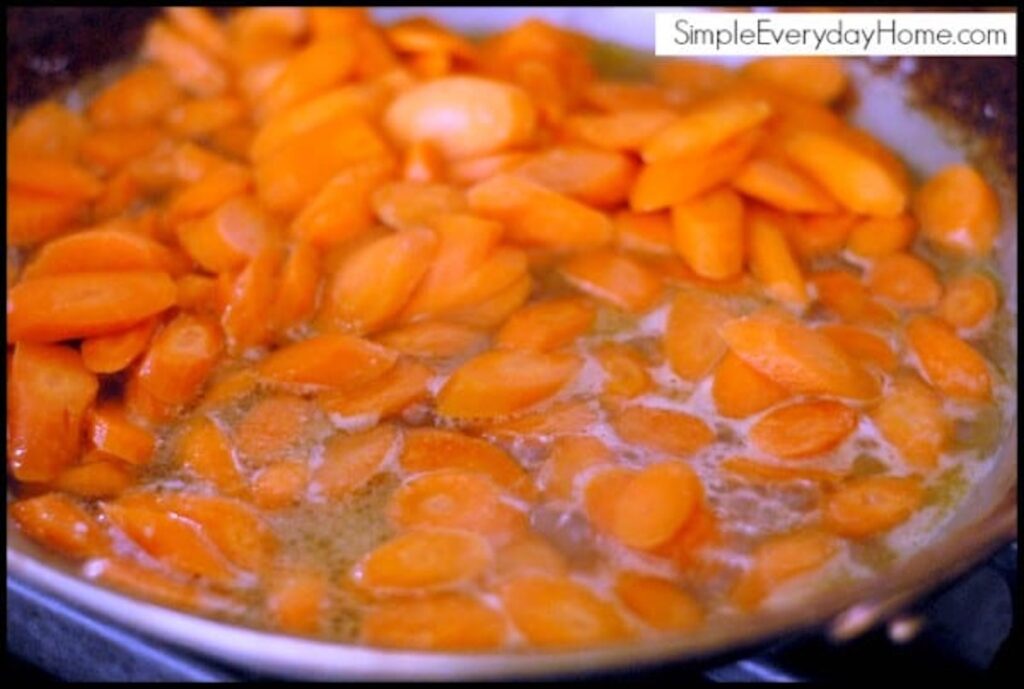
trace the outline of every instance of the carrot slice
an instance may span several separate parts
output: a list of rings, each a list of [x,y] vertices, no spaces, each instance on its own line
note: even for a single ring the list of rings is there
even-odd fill
[[[170,74],[161,67],[148,65],[136,68],[102,90],[92,101],[87,110],[89,119],[95,124],[104,127],[122,127],[126,125],[136,125],[156,122],[181,99],[182,95],[173,82]]]
[[[58,493],[48,493],[37,497],[14,502],[10,507],[11,517],[25,535],[35,541],[72,558],[79,559],[102,556],[109,552],[111,545],[108,535],[92,516],[69,497]]]
[[[493,563],[492,549],[480,535],[462,531],[431,529],[416,529],[400,535],[386,542],[367,554],[353,570],[352,575],[354,582],[361,587],[399,592],[412,592],[453,586],[476,579]]]
[[[325,422],[315,402],[293,395],[278,393],[260,399],[240,419],[234,430],[235,445],[243,457],[252,464],[260,466],[296,452],[303,443],[303,438],[314,434],[318,428],[324,426]]]
[[[174,27],[190,40],[214,57],[223,58],[227,56],[229,48],[228,43],[228,37],[225,29],[211,11],[205,9],[192,7],[169,7],[164,10],[166,18]]]
[[[397,364],[375,381],[361,389],[324,392],[318,398],[319,404],[330,413],[351,416],[366,414],[375,414],[379,419],[399,414],[410,405],[430,397],[429,383],[435,375],[433,369],[414,361],[400,360]]]
[[[879,326],[891,326],[896,319],[893,312],[872,298],[866,288],[854,274],[844,269],[830,269],[811,274],[810,280],[814,286],[819,301],[828,309],[846,321]]]
[[[960,339],[945,323],[935,317],[919,316],[914,318],[907,324],[905,332],[906,341],[926,379],[941,392],[952,397],[981,402],[991,398],[991,376],[988,363],[983,356],[969,344]]]
[[[77,199],[55,197],[8,187],[6,216],[7,226],[7,242],[13,246],[30,246],[60,234],[69,228],[81,214],[84,208],[83,202]]]
[[[719,334],[721,326],[733,318],[734,314],[721,303],[712,297],[698,291],[682,291],[675,299],[670,310],[664,338],[664,351],[672,370],[683,379],[693,381],[700,380],[708,374],[727,350],[726,344]]]
[[[555,147],[529,157],[515,168],[515,174],[527,178],[552,190],[593,206],[610,207],[621,203],[627,199],[636,170],[636,165],[630,158],[622,154],[576,146],[572,147]]]
[[[952,421],[945,416],[941,397],[932,389],[913,374],[905,374],[894,379],[892,391],[871,411],[871,419],[886,440],[896,447],[902,457],[912,468],[927,470],[934,469],[952,433]]]
[[[595,308],[586,300],[575,298],[564,298],[535,303],[517,311],[505,323],[496,335],[495,344],[498,348],[527,349],[534,351],[548,351],[557,349],[568,344],[589,329],[595,319]]]
[[[610,342],[598,346],[593,352],[605,375],[603,394],[631,398],[646,392],[654,385],[647,368],[647,362],[641,353],[635,348],[625,344]]]
[[[923,236],[941,249],[956,254],[971,256],[984,256],[991,251],[1000,226],[1000,213],[998,197],[981,175],[972,167],[960,163],[943,168],[918,189],[913,201],[913,211],[919,222]]]
[[[686,633],[695,631],[703,625],[705,616],[703,608],[693,596],[669,580],[632,572],[623,572],[616,579],[614,589],[617,597],[636,615],[656,630]]]
[[[438,651],[480,651],[501,648],[506,637],[506,622],[502,615],[480,600],[465,594],[439,594],[421,598],[385,601],[371,608],[363,617],[361,625],[361,641],[369,645],[404,649]]]
[[[703,491],[700,481],[695,472],[686,465],[675,461],[667,461],[649,465],[632,477],[615,502],[614,513],[611,523],[611,533],[619,540],[633,548],[650,549],[666,543],[691,517],[702,499]]]
[[[748,364],[741,358],[731,351],[727,351],[715,370],[712,388],[712,394],[718,413],[729,418],[745,418],[770,407],[788,398],[790,394],[787,390]]]
[[[805,261],[837,254],[847,246],[848,240],[858,220],[857,216],[850,214],[838,214],[836,215],[824,215],[788,216],[781,226],[792,251],[796,256]]]
[[[788,244],[784,228],[787,219],[783,216],[760,209],[754,209],[749,213],[750,253],[750,271],[763,285],[767,293],[777,300],[800,307],[805,306],[809,301],[802,271]]]
[[[583,472],[592,467],[612,462],[614,456],[609,448],[598,439],[585,436],[564,436],[556,439],[552,446],[550,454],[541,471],[541,479],[546,496],[567,500],[571,500],[575,491],[576,480]]]
[[[290,230],[293,236],[320,246],[338,244],[368,231],[373,226],[374,212],[371,200],[375,191],[394,174],[394,162],[388,159],[371,159],[347,166],[330,179],[302,209],[291,224]]]
[[[616,243],[620,249],[661,256],[671,256],[676,254],[674,241],[672,220],[667,213],[635,213],[624,209],[613,216],[616,236]]]
[[[281,509],[295,505],[301,500],[307,486],[309,478],[309,471],[304,463],[291,461],[279,461],[265,467],[255,474],[253,478],[251,488],[254,504],[263,509],[272,510]]]
[[[532,573],[555,576],[565,576],[569,570],[569,565],[564,555],[545,539],[534,534],[526,534],[518,537],[498,550],[495,565],[495,574],[498,579],[508,579]]]
[[[771,537],[758,545],[754,550],[752,563],[732,591],[732,600],[744,610],[755,609],[767,595],[783,583],[822,567],[838,552],[838,545],[833,537],[819,530],[809,529]]]
[[[924,501],[924,490],[917,476],[908,478],[883,476],[870,476],[850,481],[829,497],[824,507],[826,525],[838,534],[848,538],[861,539],[889,530],[908,520]]]
[[[572,115],[566,120],[564,127],[571,136],[590,145],[607,150],[616,151],[638,151],[654,136],[676,120],[677,112],[661,107],[627,110],[605,114]]]
[[[519,411],[554,395],[578,374],[582,362],[574,355],[533,352],[519,350],[487,352],[471,359],[454,372],[437,395],[437,409],[440,414],[454,418],[484,418],[500,416]]]
[[[910,215],[903,215],[892,218],[866,218],[853,226],[845,248],[857,255],[868,258],[877,258],[908,250],[916,233],[916,223]]]
[[[375,338],[380,344],[410,356],[430,358],[445,358],[482,348],[486,340],[486,335],[477,329],[452,323],[437,321],[425,321],[404,326],[385,332]]]
[[[616,413],[611,420],[614,430],[624,441],[654,450],[680,456],[689,456],[714,441],[715,433],[710,427],[697,417],[682,412],[643,406],[629,406]]]
[[[780,57],[760,58],[744,65],[742,75],[757,82],[773,86],[792,94],[812,101],[825,104],[830,103],[841,96],[847,85],[847,78],[841,62],[833,57],[804,56],[796,57]]]
[[[359,386],[384,374],[397,362],[397,353],[358,337],[341,334],[330,334],[311,338],[275,350],[258,364],[259,376],[279,383],[301,385],[317,385],[342,388]]]
[[[734,192],[725,187],[672,207],[672,218],[675,248],[697,275],[714,280],[734,278],[742,272],[744,257],[744,211],[742,199]]]
[[[824,190],[781,157],[770,155],[758,155],[747,162],[737,173],[732,182],[733,187],[745,195],[763,202],[780,210],[795,213],[832,213],[838,210],[837,204]]]
[[[114,404],[106,403],[94,409],[89,413],[87,421],[87,433],[94,446],[101,451],[132,464],[140,465],[148,463],[152,456],[157,440],[150,431],[131,422],[126,416],[123,408]]]
[[[887,341],[882,337],[860,327],[841,324],[827,324],[819,327],[819,331],[825,334],[849,354],[859,360],[868,362],[887,372],[893,372],[897,367],[899,362],[895,353]]]
[[[355,46],[350,41],[326,40],[314,40],[291,57],[280,73],[261,95],[256,110],[259,119],[284,110],[290,106],[324,93],[330,88],[345,80],[354,70],[357,58]]]
[[[760,484],[769,484],[794,481],[808,481],[824,485],[830,485],[840,482],[841,476],[831,471],[801,466],[777,465],[733,455],[723,460],[719,465],[722,470],[744,480]]]
[[[533,281],[530,275],[526,274],[484,301],[447,312],[444,317],[451,322],[481,329],[490,329],[496,327],[527,301],[533,288]]]
[[[601,300],[631,312],[643,312],[652,308],[661,297],[663,290],[661,282],[655,274],[636,261],[626,256],[609,250],[579,254],[567,260],[561,267],[562,276],[577,288]]]
[[[117,171],[119,175],[109,178],[106,189],[96,201],[98,206],[103,206],[105,196],[109,205],[109,197],[116,180],[120,178],[136,185],[141,190],[149,190],[153,185],[144,174],[147,154],[156,154],[161,150],[160,146],[166,142],[166,135],[161,129],[150,125],[139,125],[93,130],[83,138],[80,153],[82,160],[95,168],[108,173]]]
[[[405,180],[415,182],[438,182],[444,179],[446,172],[446,166],[444,158],[437,148],[425,140],[414,144],[408,149],[402,164],[401,177]]]
[[[7,153],[7,182],[11,188],[75,200],[86,200],[96,198],[101,192],[101,182],[86,170],[74,163],[60,159]]]
[[[20,481],[48,481],[54,479],[60,471],[78,459],[83,424],[86,413],[95,400],[99,386],[95,375],[86,369],[77,351],[66,347],[22,343],[16,346],[8,367],[8,466],[13,477]]]
[[[138,380],[142,388],[160,401],[173,405],[185,405],[196,399],[223,350],[223,339],[219,327],[207,317],[183,313],[177,316],[156,334],[138,369]]]
[[[446,168],[447,174],[453,183],[459,185],[472,185],[499,174],[512,171],[527,158],[528,154],[521,151],[510,151],[510,152],[466,158],[447,162]]]
[[[930,308],[936,306],[941,298],[942,288],[935,271],[925,262],[909,254],[903,253],[895,253],[879,257],[868,274],[868,288],[877,296],[902,307],[914,309]]]
[[[848,406],[834,401],[819,400],[793,404],[771,411],[756,422],[750,429],[751,440],[762,451],[779,457],[793,459],[818,455],[833,449],[845,440],[857,426],[857,413]]]
[[[273,577],[273,583],[267,597],[267,612],[274,625],[283,631],[295,634],[316,634],[322,630],[325,622],[324,618],[328,604],[329,587],[326,574],[321,571],[310,569],[287,571]]]
[[[251,197],[237,197],[228,200],[207,216],[199,220],[181,225],[178,230],[178,238],[182,246],[199,265],[211,272],[223,272],[239,268],[254,257],[267,239],[270,231],[268,219],[256,202]]]
[[[155,240],[127,230],[129,225],[123,230],[119,224],[111,229],[100,228],[79,232],[53,240],[41,247],[23,273],[23,279],[27,280],[64,274],[85,272],[163,270],[176,274],[180,272],[180,265],[170,250]]]
[[[228,495],[243,495],[247,486],[235,462],[231,446],[226,436],[207,416],[193,416],[185,422],[176,444],[175,457],[187,472],[213,484],[218,490]]]
[[[17,284],[8,292],[8,342],[24,341],[47,342],[106,334],[125,329],[172,306],[176,300],[176,288],[167,273],[151,271],[81,273],[46,277]]]
[[[238,614],[246,608],[236,598],[219,593],[214,593],[196,584],[190,577],[186,580],[168,575],[124,557],[115,556],[94,561],[87,570],[87,576],[93,577],[118,589],[167,606],[201,612]]]
[[[52,485],[56,489],[79,497],[92,499],[101,498],[111,498],[121,494],[134,483],[134,475],[125,464],[109,455],[95,449],[87,452],[82,458],[81,463],[64,470],[54,480]]]
[[[463,191],[445,183],[390,182],[379,186],[372,194],[372,204],[377,217],[385,224],[400,231],[425,227],[433,227],[436,220],[442,216],[465,212],[467,205],[466,197]]]
[[[216,96],[221,94],[228,88],[229,76],[225,68],[201,47],[166,21],[158,20],[150,24],[143,39],[142,52],[144,57],[164,67],[174,83],[182,89],[199,96]]]
[[[350,435],[335,435],[325,444],[323,464],[314,472],[313,482],[329,498],[336,499],[344,497],[362,488],[375,476],[383,470],[383,466],[399,438],[399,430],[391,425],[381,425],[370,430]]]
[[[117,333],[85,339],[81,344],[81,356],[86,368],[95,373],[114,373],[124,370],[146,350],[156,329],[157,320],[151,319],[131,328]]]
[[[70,159],[74,158],[87,131],[87,125],[83,117],[52,99],[47,99],[32,106],[22,113],[15,124],[9,130],[7,139],[8,151],[15,154],[44,156],[63,159]]]
[[[630,633],[624,621],[611,603],[597,596],[585,586],[565,577],[546,577],[530,575],[514,579],[502,585],[499,591],[505,610],[517,628],[533,646],[547,648],[559,648],[608,644],[628,638]]]
[[[999,299],[997,288],[991,279],[979,273],[973,273],[960,276],[951,281],[945,288],[945,292],[937,310],[938,316],[955,328],[964,330],[977,328],[989,323],[998,305]]]
[[[650,163],[677,157],[709,152],[715,148],[765,121],[772,113],[771,105],[765,100],[734,95],[729,95],[704,101],[685,112],[676,122],[661,130],[644,145],[642,153],[645,162]]]
[[[599,418],[591,404],[581,400],[570,400],[562,402],[557,402],[542,410],[521,415],[486,426],[486,431],[496,436],[514,437],[518,436],[535,437],[545,437],[584,434]]]

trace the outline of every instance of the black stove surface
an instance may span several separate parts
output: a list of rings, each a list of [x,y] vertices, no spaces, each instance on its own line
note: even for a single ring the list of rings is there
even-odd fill
[[[696,669],[690,664],[622,672],[613,679],[656,681],[685,680],[697,683],[756,681],[851,681],[885,676],[887,680],[936,678],[948,681],[1017,676],[1021,649],[1015,617],[1017,594],[1017,545],[1013,544],[914,611],[925,622],[917,635],[902,644],[893,643],[885,629],[878,629],[839,646],[818,635],[789,640],[755,655],[718,666]],[[6,675],[32,679],[52,679],[72,681],[217,681],[271,679],[238,671],[138,637],[127,630],[97,621],[60,602],[46,597],[21,583],[8,579],[8,610]],[[563,679],[591,679],[583,676]]]

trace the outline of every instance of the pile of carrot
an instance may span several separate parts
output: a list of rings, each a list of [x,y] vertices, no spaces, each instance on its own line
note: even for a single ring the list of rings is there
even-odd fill
[[[21,112],[7,134],[8,473],[18,494],[8,513],[28,538],[80,562],[102,582],[161,603],[210,614],[256,617],[259,624],[299,634],[326,635],[332,615],[358,613],[362,643],[409,648],[476,650],[519,644],[547,648],[612,643],[656,633],[693,633],[723,609],[757,610],[782,585],[834,563],[849,540],[880,539],[924,510],[927,481],[951,462],[952,401],[978,411],[994,403],[997,373],[973,341],[990,330],[1001,298],[997,282],[975,267],[991,255],[1001,226],[997,194],[972,166],[955,163],[919,184],[886,145],[844,120],[836,105],[850,87],[841,62],[828,58],[766,58],[733,71],[702,61],[666,61],[644,82],[613,81],[593,72],[586,38],[535,20],[473,42],[426,18],[379,26],[360,8],[243,8],[220,16],[199,8],[172,8],[148,25],[138,57],[77,110],[50,99]],[[293,510],[361,495],[385,473],[402,479],[381,510],[391,535],[342,569],[285,546],[275,523]],[[711,500],[697,461],[722,447],[722,426],[740,421],[742,451],[716,464],[724,481],[765,487],[811,486],[819,501],[802,525],[739,545],[729,515]],[[532,518],[545,508],[577,513],[608,585],[595,587],[571,552]],[[852,476],[840,451],[866,428],[874,428],[897,459],[882,475]],[[707,383],[712,417],[659,401]],[[637,318],[663,307],[668,314],[653,346]],[[745,571],[728,570],[714,554],[738,546],[748,558]],[[948,254],[958,270],[943,276],[918,249]],[[592,368],[601,381],[595,394],[577,392]],[[639,569],[612,556],[623,548],[651,567]],[[167,475],[186,488],[158,488]]]

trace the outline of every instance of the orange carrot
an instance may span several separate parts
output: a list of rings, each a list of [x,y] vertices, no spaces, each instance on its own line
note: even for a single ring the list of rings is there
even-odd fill
[[[114,373],[124,370],[146,350],[156,329],[157,322],[154,318],[126,330],[108,335],[89,338],[81,342],[81,356],[86,368],[95,373]]]
[[[786,222],[786,218],[763,209],[753,209],[748,215],[750,243],[750,271],[762,284],[769,295],[782,302],[800,307],[805,306],[809,300],[802,271],[788,244],[784,227]]]
[[[611,420],[611,424],[618,436],[627,442],[645,447],[655,451],[663,452],[678,456],[690,455],[714,441],[715,433],[709,426],[697,417],[681,412],[645,406],[628,406],[617,412]]]
[[[819,400],[798,403],[775,409],[759,419],[750,429],[750,437],[753,443],[764,452],[787,459],[803,458],[824,453],[837,446],[856,429],[858,420],[856,412],[846,405],[832,401]]]
[[[657,276],[638,262],[625,255],[608,250],[580,254],[567,260],[561,267],[562,274],[570,284],[598,299],[630,312],[642,312],[650,310],[662,296],[663,287]]]
[[[934,317],[918,316],[908,322],[905,332],[906,341],[926,379],[943,393],[956,398],[979,402],[987,400],[991,397],[991,375],[987,361],[978,351],[958,337],[944,322]]]
[[[59,493],[48,493],[38,497],[14,502],[10,507],[11,516],[20,529],[31,539],[72,558],[81,559],[105,555],[111,548],[110,538],[97,521],[73,500]]]
[[[245,482],[235,463],[231,447],[224,433],[208,417],[196,415],[185,422],[178,438],[175,453],[176,460],[190,473],[213,484],[218,490],[228,495],[242,495],[246,489]]]
[[[220,328],[207,317],[183,313],[178,315],[156,334],[147,352],[138,367],[138,379],[140,387],[158,400],[171,405],[183,405],[192,402],[198,395],[207,378],[223,351],[223,338]]]
[[[920,259],[905,253],[894,253],[880,257],[870,270],[868,277],[868,286],[871,292],[883,299],[900,306],[913,309],[935,307],[941,298],[942,288],[935,272],[930,265]]]
[[[512,580],[501,586],[500,593],[505,610],[515,625],[532,645],[544,648],[561,648],[613,643],[628,638],[630,632],[614,605],[594,594],[589,588],[566,577],[549,577],[527,575]]]
[[[93,99],[87,111],[89,119],[95,124],[102,127],[121,127],[125,125],[136,125],[156,122],[173,106],[180,100],[181,94],[167,71],[157,66],[143,66],[135,69],[108,86]]]
[[[326,392],[319,396],[319,404],[330,412],[344,416],[355,416],[365,414],[375,414],[379,419],[399,414],[411,404],[430,398],[430,391],[428,385],[434,375],[434,370],[424,365],[413,361],[401,360],[390,371],[361,389]]]
[[[515,168],[515,173],[540,184],[552,190],[591,205],[601,207],[616,206],[627,198],[635,173],[635,164],[626,155],[580,147],[555,147],[531,156]]]
[[[450,593],[416,598],[388,600],[375,605],[364,615],[361,625],[361,640],[365,643],[374,646],[433,651],[481,651],[500,648],[506,637],[506,623],[502,615],[480,600],[463,593]]]
[[[869,476],[854,480],[840,488],[829,497],[824,507],[826,525],[840,535],[856,539],[864,538],[890,529],[908,520],[923,502],[924,491],[917,477],[903,478],[884,476]]]
[[[712,393],[718,413],[728,418],[744,418],[774,405],[790,396],[787,390],[748,364],[732,351],[727,351],[715,370],[712,388]]]
[[[105,453],[129,463],[139,465],[148,463],[152,457],[156,443],[156,438],[151,432],[135,424],[126,417],[123,407],[108,402],[94,409],[88,414],[86,432],[94,447]]]
[[[913,202],[913,211],[919,222],[923,236],[942,249],[957,254],[972,256],[984,256],[991,250],[1000,226],[1000,214],[998,198],[992,189],[975,169],[966,165],[956,164],[947,167],[937,173],[918,190]]]
[[[895,446],[905,461],[913,468],[927,470],[937,467],[939,457],[951,435],[952,424],[943,411],[941,397],[925,383],[912,374],[904,374],[894,379],[892,391],[872,410],[871,419],[886,440]]]
[[[397,361],[397,353],[357,337],[339,334],[317,336],[276,350],[260,362],[257,369],[262,377],[279,383],[301,385],[318,385],[336,387],[356,387],[376,378],[388,371]]]
[[[960,329],[974,329],[989,323],[999,303],[999,295],[995,285],[991,279],[980,273],[973,273],[960,276],[951,281],[946,287],[937,312],[942,319],[955,328]]]
[[[336,435],[325,444],[323,464],[314,472],[313,479],[314,490],[320,491],[329,498],[335,499],[342,498],[360,489],[383,470],[383,465],[401,436],[395,426],[384,424],[370,430],[348,435]]]
[[[590,328],[595,316],[595,309],[587,301],[580,299],[560,299],[536,303],[519,310],[508,319],[496,335],[495,345],[500,348],[527,349],[537,351],[548,351],[557,349],[571,342]]]

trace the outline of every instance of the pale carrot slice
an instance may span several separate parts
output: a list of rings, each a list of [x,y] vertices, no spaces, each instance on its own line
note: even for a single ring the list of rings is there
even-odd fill
[[[360,385],[376,378],[388,371],[397,362],[397,353],[364,339],[345,334],[332,334],[318,336],[277,349],[259,363],[258,370],[261,377],[279,383],[301,385],[317,385],[341,388]]]
[[[796,320],[773,313],[761,312],[725,323],[720,330],[722,336],[735,354],[772,381],[793,392],[807,394],[828,394],[856,399],[872,399],[879,394],[879,382],[856,361],[824,335],[800,324]]]
[[[81,356],[86,368],[95,373],[114,373],[124,370],[139,357],[147,348],[157,327],[157,319],[149,319],[133,327],[120,332],[84,339],[81,344]]]
[[[416,650],[441,651],[480,651],[501,648],[506,638],[506,623],[503,615],[478,599],[465,594],[439,594],[421,598],[392,600],[377,604],[364,615],[361,624],[361,642],[374,646]]]
[[[512,171],[527,158],[528,154],[521,151],[510,151],[508,152],[482,156],[478,156],[451,161],[446,161],[446,172],[453,183],[462,186],[470,186],[498,174]]]
[[[463,531],[435,529],[416,529],[400,535],[384,543],[369,553],[357,564],[352,573],[353,579],[359,586],[371,589],[400,592],[413,592],[454,586],[476,579],[493,564],[493,553],[491,548],[481,536]]]
[[[712,388],[712,394],[718,413],[729,418],[745,418],[770,407],[788,398],[790,394],[786,389],[748,364],[732,351],[727,351],[715,370]]]
[[[309,472],[305,463],[294,461],[279,461],[268,465],[256,473],[252,479],[251,488],[254,504],[263,509],[272,510],[287,508],[300,502],[308,484]]]
[[[759,419],[750,429],[750,438],[759,449],[774,456],[791,459],[813,456],[832,450],[854,431],[858,423],[857,412],[845,405],[835,401],[818,400],[797,403],[775,409]]]
[[[955,328],[967,330],[981,327],[990,322],[999,302],[999,296],[996,286],[990,278],[980,273],[970,273],[956,278],[946,285],[943,297],[937,310],[938,316]]]
[[[587,85],[583,97],[587,103],[602,111],[611,112],[636,110],[663,107],[669,105],[664,92],[653,84],[643,84],[624,81],[600,80]]]
[[[848,538],[861,539],[889,530],[908,520],[923,503],[924,490],[919,479],[915,477],[868,476],[850,481],[829,497],[824,507],[825,524],[838,534]]]
[[[643,312],[652,308],[662,295],[663,287],[657,276],[635,260],[613,251],[608,250],[580,254],[566,261],[561,268],[561,273],[571,284],[594,297],[631,312]]]
[[[744,260],[744,209],[742,199],[733,191],[723,188],[672,207],[672,218],[675,248],[697,275],[714,280],[721,280],[736,277],[742,272]]]
[[[395,426],[381,425],[370,430],[348,435],[335,435],[325,445],[323,453],[323,463],[313,474],[313,483],[328,497],[334,499],[342,498],[359,490],[383,470],[383,466],[399,438],[399,431]]]
[[[817,484],[830,485],[838,483],[841,479],[840,475],[831,471],[809,467],[774,464],[738,456],[733,456],[722,460],[719,466],[722,470],[744,480],[761,484],[770,484],[794,481],[810,481]]]
[[[991,251],[1000,226],[1000,211],[998,198],[992,188],[974,168],[963,164],[955,164],[942,169],[927,181],[917,192],[913,201],[913,211],[920,224],[923,236],[938,247],[948,252],[970,256],[984,256]]]
[[[213,211],[220,205],[233,198],[247,193],[251,190],[253,179],[249,169],[233,163],[225,163],[214,168],[195,181],[187,184],[174,193],[166,211],[165,220],[168,225],[176,227],[186,221],[197,218]]]
[[[732,591],[732,599],[741,609],[749,610],[757,608],[763,599],[779,586],[790,580],[818,569],[825,565],[838,551],[838,545],[834,537],[818,530],[808,529],[768,538],[755,548],[750,568],[746,571]]]
[[[628,546],[640,549],[651,549],[666,543],[691,517],[702,499],[703,491],[699,478],[689,466],[677,461],[666,461],[649,465],[636,474],[624,488],[616,501],[611,526],[611,534]]]
[[[461,158],[492,153],[527,142],[532,135],[537,120],[534,106],[524,91],[508,84],[472,76],[451,76],[413,87],[396,98],[385,113],[384,121],[391,135],[406,146],[417,141],[430,141],[448,158]]]
[[[597,596],[585,586],[565,577],[545,577],[533,575],[516,578],[501,586],[500,595],[507,614],[518,629],[532,645],[544,648],[559,648],[608,644],[627,639],[630,633],[624,621],[611,603]]]
[[[267,614],[274,625],[283,631],[295,634],[316,634],[323,629],[328,606],[329,584],[326,573],[315,569],[294,569],[276,574],[272,579],[272,586],[267,595]]]
[[[912,468],[926,470],[934,469],[952,433],[952,422],[944,413],[941,397],[925,383],[911,373],[895,377],[890,393],[871,411],[871,419],[886,440],[896,447],[902,457]]]
[[[87,411],[95,401],[99,386],[96,376],[84,367],[78,352],[68,347],[26,344],[16,345],[8,364],[8,467],[13,477],[20,481],[50,481],[78,458],[84,422]]]
[[[345,416],[353,416],[365,414],[373,414],[380,418],[386,418],[398,414],[411,405],[426,399],[430,396],[429,384],[435,374],[434,370],[427,366],[414,361],[400,360],[396,365],[378,379],[362,389],[324,392],[319,395],[318,402],[328,412]]]
[[[917,230],[916,223],[910,215],[902,215],[892,218],[865,218],[852,227],[846,247],[850,252],[865,258],[877,258],[894,254],[907,250],[913,240]]]
[[[905,331],[906,342],[916,359],[925,378],[943,394],[958,398],[980,402],[991,398],[991,375],[988,364],[984,357],[969,344],[961,339],[942,321],[933,317],[919,316],[912,319],[907,325]]]
[[[246,484],[235,462],[232,449],[227,437],[208,417],[196,415],[187,420],[176,442],[175,457],[186,471],[212,484],[220,491],[228,495],[243,495],[246,489]]]
[[[135,477],[125,464],[98,450],[91,450],[84,455],[81,463],[64,470],[53,481],[53,487],[66,493],[84,498],[93,499],[111,498],[121,494],[134,483]]]
[[[623,572],[616,579],[614,588],[616,595],[630,611],[642,619],[646,623],[659,631],[684,633],[696,631],[704,624],[705,612],[695,597],[667,579],[631,572]]]
[[[762,284],[769,295],[782,302],[800,307],[805,306],[809,300],[802,270],[787,242],[785,229],[786,217],[760,209],[754,209],[748,215],[749,221],[750,255],[749,259],[751,272]]]
[[[627,199],[636,170],[636,164],[624,154],[578,147],[555,147],[529,157],[514,169],[516,174],[527,178],[559,193],[564,194],[584,203],[599,207],[610,207],[621,203]]]
[[[684,156],[705,153],[764,122],[772,113],[771,105],[765,100],[732,94],[703,101],[684,112],[677,121],[658,132],[642,147],[643,160],[648,163]]]
[[[597,347],[593,352],[605,375],[603,394],[631,398],[646,392],[654,385],[644,357],[636,348],[626,344],[608,342]]]
[[[241,417],[234,430],[235,445],[243,457],[253,465],[263,465],[294,453],[307,437],[314,435],[317,429],[326,426],[316,402],[293,395],[278,393],[260,399]]]
[[[110,538],[97,521],[72,499],[59,493],[48,493],[40,496],[12,503],[9,509],[12,518],[22,532],[32,540],[72,558],[81,559],[106,555],[111,547]]]
[[[87,417],[86,432],[94,447],[106,453],[129,463],[139,465],[148,463],[152,457],[156,444],[156,438],[150,431],[132,422],[126,417],[122,406],[107,402],[91,410]]]
[[[727,350],[727,345],[719,334],[720,327],[736,316],[732,311],[714,298],[698,291],[683,291],[674,299],[669,315],[664,338],[664,351],[672,370],[683,379],[694,381],[699,380],[709,374]]]
[[[454,372],[437,395],[437,409],[440,414],[454,418],[484,418],[501,416],[525,409],[555,394],[576,376],[582,363],[577,357],[567,354],[544,353],[519,350],[503,350],[487,352],[471,359]]]
[[[107,334],[123,330],[163,311],[174,304],[177,296],[174,283],[166,273],[151,271],[123,271],[67,274],[45,277],[17,284],[8,293],[7,324],[7,341],[51,342]]]
[[[841,96],[847,85],[847,78],[840,60],[830,57],[789,56],[781,57],[760,58],[744,65],[742,73],[745,77],[783,90],[794,95],[816,102],[827,104]]]
[[[645,406],[628,406],[614,414],[611,420],[614,430],[624,441],[658,451],[683,456],[692,454],[714,441],[715,433],[709,426],[697,417],[681,412]]]
[[[495,574],[498,579],[507,579],[531,573],[556,576],[563,576],[569,573],[569,564],[565,556],[547,540],[537,535],[527,534],[518,537],[498,550],[495,563]]]
[[[474,328],[440,321],[426,321],[418,323],[414,323],[390,330],[377,336],[376,340],[383,345],[407,355],[430,358],[445,358],[482,348],[487,339],[484,333]]]
[[[819,331],[825,334],[849,354],[859,360],[868,362],[887,372],[892,372],[898,367],[898,361],[897,356],[886,339],[868,330],[855,326],[840,324],[827,324],[819,327]]]
[[[595,319],[595,308],[586,300],[575,298],[565,298],[539,302],[527,306],[513,314],[496,334],[495,345],[500,348],[527,349],[534,351],[548,351],[558,349],[570,343],[589,329]]]
[[[139,364],[137,375],[139,383],[144,390],[162,402],[173,405],[185,405],[196,399],[223,350],[223,338],[219,327],[207,317],[183,313],[177,316],[155,335],[147,352]]]
[[[873,294],[892,303],[905,308],[916,309],[930,308],[936,306],[941,298],[942,287],[934,270],[928,263],[907,253],[893,253],[879,258],[874,264],[868,275],[868,287]]]

